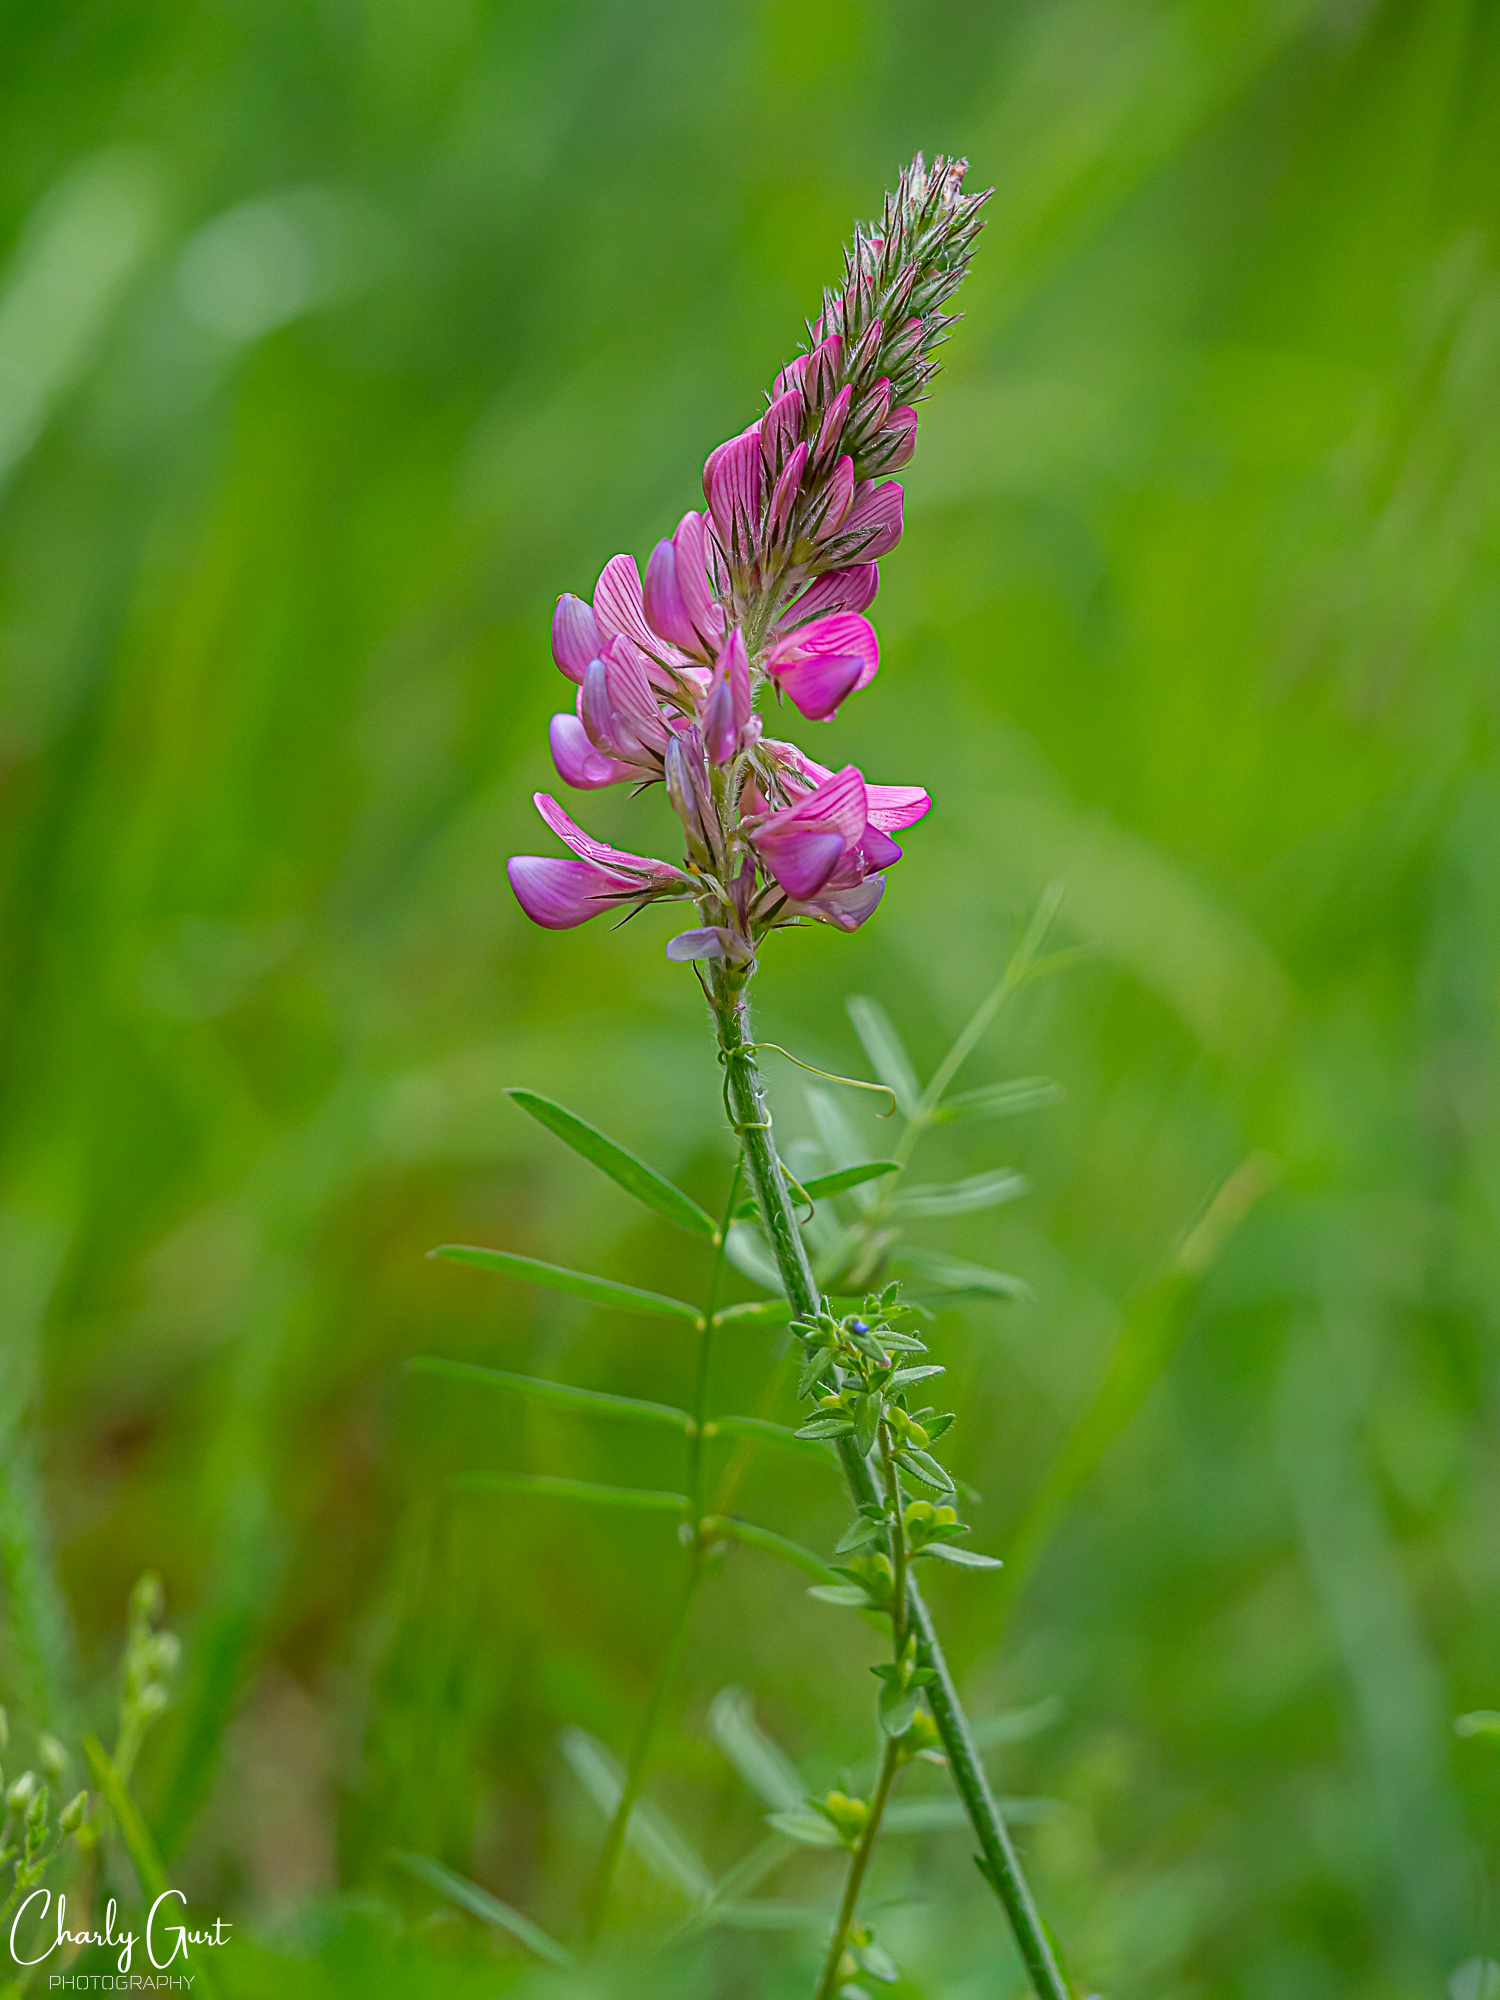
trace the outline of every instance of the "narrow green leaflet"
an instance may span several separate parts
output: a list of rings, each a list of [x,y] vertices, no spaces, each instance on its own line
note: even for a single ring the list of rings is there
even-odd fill
[[[475,1471],[454,1475],[448,1484],[452,1491],[470,1493],[506,1493],[567,1500],[608,1508],[682,1515],[690,1511],[687,1496],[659,1490],[615,1487],[563,1477],[519,1473]]]
[[[814,1459],[826,1464],[832,1463],[825,1449],[814,1441],[803,1439],[786,1427],[768,1420],[745,1416],[728,1415],[713,1418],[705,1425],[704,1436],[746,1437]]]
[[[919,1557],[933,1557],[952,1564],[977,1569],[998,1569],[1003,1567],[1001,1560],[949,1543],[931,1543],[916,1552]]]
[[[477,1885],[426,1856],[396,1848],[388,1856],[392,1862],[491,1927],[509,1934],[543,1960],[563,1969],[572,1969],[577,1962],[572,1953],[521,1913],[496,1898]]]
[[[893,1201],[893,1212],[905,1217],[933,1217],[957,1214],[992,1208],[1014,1201],[1028,1192],[1030,1183],[1024,1174],[1009,1168],[979,1174],[946,1185],[918,1185],[905,1190]]]
[[[772,1555],[836,1588],[842,1588],[836,1572],[818,1556],[801,1545],[759,1525],[731,1517],[711,1517],[711,1533],[737,1540],[745,1545]],[[862,1602],[865,1595],[861,1590],[859,1597]]]
[[[646,1206],[690,1232],[716,1241],[718,1232],[714,1219],[663,1175],[580,1118],[548,1098],[523,1088],[511,1088],[506,1093],[524,1110]]]
[[[649,1802],[638,1799],[631,1810],[627,1839],[653,1873],[700,1905],[713,1898],[715,1882],[705,1863],[667,1816]],[[601,1743],[581,1728],[572,1727],[561,1732],[560,1743],[565,1757],[577,1780],[607,1820],[613,1817],[623,1793],[624,1775],[617,1761]]]
[[[1015,1079],[971,1089],[945,1101],[932,1114],[933,1122],[1008,1117],[1061,1101],[1065,1095],[1063,1087],[1053,1079],[1038,1076]]]
[[[807,1929],[826,1932],[832,1920],[831,1911],[824,1907],[767,1899],[715,1903],[711,1921],[717,1927],[759,1931],[793,1931]]]
[[[783,1298],[740,1302],[720,1309],[714,1316],[714,1326],[759,1325],[770,1327],[785,1325],[793,1315],[792,1306]]]
[[[894,1024],[880,1003],[866,996],[853,996],[846,1003],[846,1010],[857,1035],[878,1075],[891,1088],[904,1117],[915,1117],[922,1092],[912,1064]]]
[[[893,1250],[891,1261],[894,1266],[908,1273],[923,1286],[950,1295],[986,1296],[1013,1299],[1030,1299],[1033,1293],[1021,1278],[941,1253],[902,1243]]]
[[[628,1313],[680,1319],[701,1327],[701,1315],[696,1307],[672,1298],[521,1255],[475,1246],[443,1245],[428,1253],[432,1257],[473,1264],[512,1278],[570,1294]]]
[[[654,1424],[685,1433],[692,1423],[689,1413],[671,1406],[521,1375],[439,1357],[417,1356],[408,1361],[407,1369],[479,1387],[515,1394],[524,1398],[603,1417]]]
[[[911,1475],[935,1490],[951,1493],[955,1490],[953,1480],[942,1465],[928,1453],[909,1445],[896,1450],[895,1461]]]
[[[970,1828],[969,1817],[962,1801],[952,1797],[934,1796],[893,1801],[887,1808],[881,1832],[891,1834],[922,1834]],[[1008,1824],[1033,1824],[1054,1818],[1060,1809],[1059,1801],[1037,1796],[1008,1796],[997,1799],[1002,1816]]]
[[[750,1693],[733,1684],[719,1691],[710,1706],[708,1717],[710,1730],[726,1757],[745,1783],[772,1809],[786,1811],[800,1808],[808,1789],[785,1751],[758,1726]]]
[[[900,1162],[892,1161],[875,1161],[849,1167],[810,1179],[803,1183],[803,1192],[813,1201],[824,1200],[847,1192],[868,1182],[903,1170]]]

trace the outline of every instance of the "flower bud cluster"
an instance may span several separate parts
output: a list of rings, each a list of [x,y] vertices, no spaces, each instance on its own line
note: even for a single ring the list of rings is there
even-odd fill
[[[84,1824],[88,1807],[88,1792],[79,1792],[53,1821],[50,1786],[28,1768],[7,1784],[0,1773],[0,1794],[3,1798],[3,1810],[0,1814],[0,1886],[8,1872],[11,1886],[0,1898],[0,1915],[6,1915],[40,1880],[63,1838],[77,1833]],[[38,1761],[54,1781],[62,1776],[69,1760],[65,1749],[55,1738],[43,1735],[38,1744]],[[9,1731],[4,1709],[0,1709],[0,1749],[7,1747]]]

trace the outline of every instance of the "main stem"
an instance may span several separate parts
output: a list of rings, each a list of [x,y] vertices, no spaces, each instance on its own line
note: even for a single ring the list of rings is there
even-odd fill
[[[915,1578],[907,1582],[907,1613],[923,1663],[937,1676],[925,1691],[955,1782],[981,1849],[981,1868],[1003,1905],[1038,2000],[1071,2000],[1068,1988],[991,1790],[930,1614]],[[788,1300],[797,1316],[813,1316],[821,1303],[775,1149],[768,1106],[755,1059],[744,978],[715,960],[706,987],[715,1018],[731,1123],[741,1139],[746,1176],[758,1203]],[[882,1480],[847,1437],[837,1446],[855,1505],[883,1501]]]

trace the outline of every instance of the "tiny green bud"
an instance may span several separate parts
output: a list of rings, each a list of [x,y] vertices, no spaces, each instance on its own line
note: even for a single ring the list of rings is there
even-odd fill
[[[162,1714],[168,1705],[168,1693],[165,1687],[157,1682],[150,1682],[140,1690],[135,1703],[137,1711],[142,1719],[151,1720]]]
[[[5,1794],[6,1805],[12,1813],[26,1810],[37,1788],[37,1781],[34,1773],[29,1770],[24,1772],[12,1782]]]
[[[164,1608],[164,1595],[160,1578],[153,1572],[147,1572],[138,1579],[130,1594],[128,1608],[132,1622],[151,1623],[160,1618]]]
[[[65,1806],[60,1817],[60,1830],[63,1835],[75,1834],[82,1826],[87,1816],[89,1799],[88,1791],[81,1791]]]
[[[156,1673],[162,1679],[170,1679],[175,1673],[181,1660],[181,1646],[177,1636],[168,1630],[156,1633],[150,1644],[150,1657]]]
[[[38,1747],[39,1763],[49,1777],[56,1778],[66,1769],[69,1761],[67,1750],[57,1738],[49,1734],[43,1734],[39,1740]]]

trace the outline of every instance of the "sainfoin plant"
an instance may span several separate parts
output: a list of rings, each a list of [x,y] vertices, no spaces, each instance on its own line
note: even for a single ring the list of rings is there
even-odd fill
[[[678,1409],[428,1358],[415,1365],[444,1375],[678,1430],[686,1442],[684,1492],[666,1495],[504,1474],[469,1475],[466,1484],[680,1514],[690,1575],[624,1769],[582,1737],[572,1759],[611,1814],[583,1925],[587,1942],[600,1932],[709,1557],[736,1539],[788,1559],[816,1575],[815,1594],[877,1624],[890,1641],[875,1700],[880,1751],[867,1796],[766,1793],[776,1834],[849,1853],[822,1956],[816,2000],[853,2000],[898,1971],[860,1912],[861,1888],[901,1770],[917,1757],[945,1764],[1039,2000],[1066,2000],[1067,1986],[990,1787],[918,1579],[924,1561],[993,1569],[995,1560],[969,1549],[938,1447],[954,1416],[927,1402],[944,1370],[927,1356],[921,1296],[973,1288],[1005,1293],[1012,1281],[932,1254],[892,1258],[901,1218],[993,1205],[1017,1191],[1018,1176],[996,1171],[941,1189],[904,1189],[903,1174],[920,1134],[939,1119],[1017,1109],[1045,1093],[1030,1085],[996,1085],[952,1097],[952,1082],[1005,995],[1033,970],[1049,911],[1040,912],[1002,979],[924,1088],[877,1004],[852,1002],[855,1024],[902,1124],[887,1160],[847,1161],[799,1184],[777,1152],[748,998],[768,938],[814,922],[851,932],[874,915],[904,834],[931,806],[921,784],[872,783],[852,762],[831,770],[765,728],[773,708],[824,721],[876,678],[880,646],[867,613],[904,523],[899,471],[914,453],[918,414],[981,224],[982,195],[963,192],[964,162],[915,159],[874,224],[855,231],[840,286],[827,291],[805,347],[774,380],[762,415],[708,457],[703,499],[639,568],[627,554],[607,562],[590,601],[564,594],[553,619],[552,656],[576,697],[551,723],[551,750],[561,780],[576,790],[661,784],[682,829],[682,852],[669,860],[618,849],[590,836],[551,794],[535,795],[542,821],[568,852],[512,858],[510,884],[530,919],[553,930],[671,900],[692,911],[665,954],[695,969],[712,1014],[737,1157],[720,1220],[631,1153],[558,1104],[519,1088],[514,1101],[644,1203],[712,1244],[712,1270],[699,1305],[501,1250],[448,1245],[439,1253],[624,1310],[691,1321],[700,1341],[690,1408]],[[737,1461],[711,1484],[709,1445],[715,1438],[835,1454],[848,1486],[852,1522],[829,1561],[729,1512]],[[788,1326],[808,1415],[797,1432],[709,1409],[714,1335],[744,1321]],[[776,1275],[782,1297],[723,1307],[720,1295],[729,1256]],[[487,1912],[542,1955],[564,1963],[573,1954],[518,1913],[484,1897]],[[724,1895],[748,1893],[755,1871],[740,1869],[732,1886],[688,1883],[704,1921]],[[406,1865],[473,1906],[481,1892],[419,1856]],[[721,1704],[717,1723],[753,1764],[754,1723]],[[905,1298],[888,1273],[898,1267],[922,1280]],[[853,1216],[835,1223],[826,1205],[841,1199]]]

